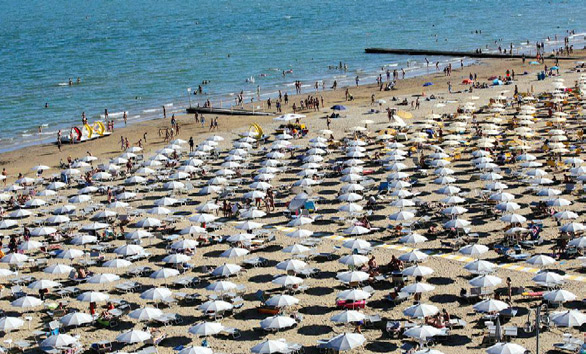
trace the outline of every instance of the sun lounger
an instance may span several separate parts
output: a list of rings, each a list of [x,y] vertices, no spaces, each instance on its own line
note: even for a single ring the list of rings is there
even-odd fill
[[[183,277],[185,278],[181,278],[173,282],[174,286],[175,285],[181,286],[185,288],[196,286],[195,285],[200,283],[202,281],[197,277]]]

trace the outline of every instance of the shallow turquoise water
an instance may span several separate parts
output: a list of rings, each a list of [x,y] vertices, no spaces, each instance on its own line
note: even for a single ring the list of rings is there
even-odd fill
[[[168,103],[168,111],[179,110],[188,104],[187,87],[195,88],[204,79],[212,82],[204,87],[207,96],[191,96],[193,103],[208,97],[225,105],[232,103],[231,93],[243,90],[254,93],[258,84],[264,98],[280,89],[291,92],[291,82],[301,80],[309,86],[318,78],[325,78],[330,84],[335,76],[339,81],[352,80],[358,72],[364,82],[372,81],[381,65],[390,64],[404,68],[406,58],[387,55],[367,55],[362,52],[365,47],[434,48],[472,50],[481,44],[494,46],[494,40],[502,38],[505,48],[512,41],[518,48],[523,40],[534,40],[557,34],[562,38],[567,29],[586,30],[586,1],[482,1],[430,0],[394,1],[319,1],[301,0],[294,2],[265,1],[239,2],[223,0],[177,1],[125,1],[121,0],[72,2],[51,0],[31,2],[4,1],[0,5],[0,116],[3,127],[0,131],[0,148],[4,149],[54,136],[57,129],[79,124],[81,112],[85,111],[92,122],[108,107],[111,117],[121,117],[121,111],[127,110],[132,120],[161,117],[161,106]],[[327,69],[340,61],[349,64],[348,73]],[[81,77],[81,85],[67,86],[67,80]],[[413,58],[412,68],[421,65],[422,58]],[[41,137],[37,133],[37,126],[47,124]],[[283,78],[281,71],[290,69],[294,72]],[[245,82],[251,75],[256,79],[254,84]],[[472,32],[481,28],[482,34]]]

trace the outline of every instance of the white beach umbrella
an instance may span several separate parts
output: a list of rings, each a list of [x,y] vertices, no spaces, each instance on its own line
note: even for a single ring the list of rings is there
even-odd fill
[[[148,276],[152,279],[166,279],[178,276],[181,273],[176,269],[166,268],[162,268],[155,271]]]
[[[32,240],[28,240],[30,241],[26,241],[18,245],[17,249],[20,251],[26,251],[38,249],[44,245],[40,242]]]
[[[336,278],[345,283],[362,282],[368,280],[370,276],[369,275],[368,273],[361,271],[350,271],[346,272],[337,273]]]
[[[420,276],[426,276],[431,274],[434,272],[432,268],[427,267],[418,265],[416,265],[404,269],[401,273],[402,275],[407,276],[411,276],[415,277]]]
[[[238,285],[232,282],[228,281],[218,281],[208,285],[205,290],[212,291],[222,293],[228,292],[238,288]]]
[[[494,287],[502,283],[502,279],[498,277],[490,275],[484,274],[476,277],[469,281],[469,284],[474,287]]]
[[[570,301],[574,301],[576,299],[576,295],[566,290],[560,289],[556,290],[555,290],[545,293],[543,296],[544,299],[550,302],[557,303],[561,303]]]
[[[156,288],[152,288],[145,291],[140,294],[140,298],[146,300],[155,301],[159,301],[167,299],[171,297],[172,297],[172,291],[167,288],[162,287],[158,287]]]
[[[299,303],[298,299],[292,296],[283,294],[278,294],[280,295],[275,295],[268,299],[265,303],[268,307],[269,306],[277,308],[282,308],[295,305]]]
[[[513,343],[497,343],[486,350],[487,354],[525,354],[527,350],[523,347],[517,344]]]
[[[347,255],[340,258],[339,261],[340,263],[350,267],[359,267],[367,263],[368,263],[369,259],[368,257],[361,255],[353,254],[351,255]]]
[[[266,340],[252,347],[251,349],[251,353],[262,354],[287,353],[288,347],[285,341],[275,340]]]
[[[548,287],[552,287],[557,286],[563,284],[564,280],[564,277],[554,272],[548,271],[543,271],[538,273],[537,274],[537,275],[532,278],[532,282],[533,281],[540,285]]]
[[[149,321],[154,320],[161,317],[163,315],[163,311],[160,310],[156,308],[150,307],[143,307],[145,308],[140,308],[133,311],[128,314],[129,317],[135,319],[139,321]]]
[[[73,269],[74,271],[74,268],[68,265],[60,264],[54,264],[56,265],[51,265],[47,267],[43,270],[43,272],[48,274],[57,275],[70,274]]]
[[[344,235],[345,234],[352,235],[359,235],[369,233],[370,231],[369,229],[361,226],[355,225],[353,226],[352,226],[343,230]]]
[[[205,313],[210,312],[216,313],[231,310],[233,307],[233,305],[225,301],[219,300],[215,300],[213,301],[208,301],[202,304],[198,307],[201,311]]]
[[[427,339],[440,334],[440,330],[434,327],[427,325],[420,325],[407,329],[403,334],[404,336],[416,339],[420,341],[424,341]]]
[[[398,257],[399,260],[410,263],[414,263],[421,262],[427,259],[428,255],[416,249],[404,254],[403,254]]]
[[[50,289],[61,286],[61,284],[57,282],[51,280],[45,279],[42,279],[35,281],[27,285],[27,288],[35,290],[48,289]]]
[[[260,322],[260,327],[264,329],[273,330],[278,330],[293,327],[298,323],[294,319],[288,316],[276,315],[278,316],[272,316],[265,319]]]
[[[129,344],[138,343],[142,343],[150,339],[151,338],[151,334],[147,332],[138,330],[131,330],[124,332],[119,335],[116,337],[116,341],[123,343]]]
[[[471,262],[465,265],[464,268],[473,274],[488,274],[494,272],[496,267],[497,267],[496,264],[483,260],[481,260],[477,259],[477,260]]]
[[[54,348],[62,348],[70,346],[78,342],[76,338],[67,334],[59,333],[60,334],[52,335],[41,342],[40,345],[41,347]]]
[[[263,225],[263,224],[251,221],[246,221],[235,226],[236,229],[245,230],[252,230],[261,228]]]
[[[102,284],[114,282],[120,280],[120,276],[114,274],[108,273],[103,273],[101,274],[96,274],[89,278],[87,282],[93,284]]]
[[[413,318],[423,318],[436,315],[440,311],[436,306],[428,304],[418,304],[410,306],[403,311],[404,315]]]
[[[475,311],[483,313],[494,313],[499,312],[510,307],[508,304],[502,301],[493,299],[486,299],[475,304],[473,307]]]
[[[218,322],[200,322],[190,327],[188,331],[192,334],[199,336],[210,336],[215,335],[219,333],[224,330],[224,326],[223,326]]]
[[[554,322],[556,326],[563,327],[579,327],[586,323],[586,315],[581,312],[577,310],[567,310],[569,311],[557,312],[550,315],[550,319]]]
[[[534,255],[526,261],[527,263],[538,266],[547,266],[556,263],[555,259],[549,256],[545,255]]]
[[[104,262],[101,267],[111,268],[115,268],[117,269],[129,267],[133,263],[124,259],[120,259],[116,258],[118,259],[114,259]]]
[[[212,270],[212,275],[215,276],[228,277],[236,274],[241,271],[242,267],[238,265],[234,264],[224,264]]]
[[[145,251],[143,247],[138,245],[129,244],[118,247],[113,252],[119,255],[125,257],[143,254],[145,253]]]
[[[19,308],[32,308],[40,306],[43,304],[43,301],[38,298],[31,296],[27,295],[19,298],[11,302],[11,306]]]
[[[279,262],[276,266],[277,269],[288,271],[298,272],[306,268],[307,268],[308,264],[303,261],[295,259],[291,259],[285,261]]]
[[[331,320],[336,323],[354,323],[359,322],[364,320],[366,316],[362,313],[358,311],[354,310],[346,310],[331,317]]]
[[[366,338],[362,334],[358,333],[344,333],[338,335],[331,339],[326,343],[326,347],[338,352],[351,350],[358,347],[362,346],[366,342]]]
[[[184,239],[182,240],[176,241],[172,244],[171,245],[171,249],[177,250],[194,249],[198,246],[198,242],[194,240],[188,239]]]
[[[143,228],[149,228],[156,227],[160,227],[162,224],[160,220],[155,218],[148,217],[141,220],[136,223],[136,227]]]
[[[57,258],[62,259],[75,259],[80,258],[85,256],[85,252],[81,250],[77,249],[70,248],[61,252],[57,255]]]
[[[294,238],[305,238],[310,236],[313,235],[313,232],[308,230],[302,229],[297,229],[297,230],[287,233],[286,236]]]
[[[86,302],[103,302],[108,300],[109,299],[109,295],[104,293],[92,291],[88,291],[81,294],[77,297],[77,301]]]
[[[282,251],[286,253],[297,254],[302,254],[310,251],[312,249],[308,247],[300,244],[294,244],[284,248]]]
[[[427,292],[431,291],[435,289],[435,286],[428,284],[420,282],[416,282],[416,283],[411,284],[403,288],[401,291],[411,294]]]
[[[399,239],[399,242],[407,244],[414,244],[426,242],[428,239],[425,237],[419,234],[415,233],[411,233],[411,234],[404,236]]]
[[[0,331],[5,332],[3,333],[8,333],[11,331],[18,329],[24,325],[24,321],[22,319],[15,317],[4,317],[0,318]]]
[[[29,257],[23,254],[17,253],[9,253],[0,259],[1,264],[2,263],[11,264],[22,264],[28,261]]]
[[[471,244],[473,245],[469,245],[465,246],[459,250],[460,253],[466,255],[474,256],[478,256],[483,254],[489,251],[488,247],[484,245],[478,244]]]
[[[89,323],[93,323],[94,319],[92,315],[81,312],[74,312],[72,313],[68,313],[68,314],[64,316],[59,320],[62,325],[66,327],[79,326]]]
[[[371,248],[373,246],[368,241],[360,239],[347,239],[342,245],[343,247],[348,248],[354,250],[354,249],[359,250],[366,250]]]
[[[220,257],[227,258],[235,258],[244,256],[250,253],[250,251],[243,248],[233,247],[228,249],[220,254]]]

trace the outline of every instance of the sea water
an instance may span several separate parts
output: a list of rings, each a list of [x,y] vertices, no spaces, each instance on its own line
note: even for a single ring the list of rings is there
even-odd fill
[[[293,82],[301,79],[305,92],[311,91],[316,80],[325,80],[327,87],[337,80],[339,84],[350,84],[358,74],[362,83],[374,82],[382,66],[391,70],[405,68],[410,76],[426,71],[424,58],[387,55],[368,55],[363,52],[366,47],[378,47],[468,50],[488,46],[493,50],[499,45],[507,49],[512,42],[517,50],[534,51],[534,42],[551,36],[550,46],[561,46],[567,29],[586,30],[586,1],[468,0],[344,0],[253,1],[207,0],[128,1],[124,0],[84,1],[0,1],[0,151],[42,141],[55,140],[57,129],[80,125],[82,111],[93,121],[101,119],[106,108],[120,127],[123,111],[128,111],[129,122],[162,117],[163,105],[169,113],[182,111],[189,104],[201,103],[209,98],[216,107],[233,105],[235,94],[243,91],[247,102],[256,97],[258,85],[263,101],[278,91],[294,93]],[[188,94],[187,88],[196,89],[204,80],[208,80],[201,95]],[[451,60],[459,64],[459,58],[429,58],[431,62]],[[573,43],[583,43],[583,33],[572,38]],[[341,62],[347,65],[348,71],[333,69]],[[556,33],[560,42],[552,42]],[[531,40],[529,47],[522,43]],[[254,77],[254,83],[245,81]]]

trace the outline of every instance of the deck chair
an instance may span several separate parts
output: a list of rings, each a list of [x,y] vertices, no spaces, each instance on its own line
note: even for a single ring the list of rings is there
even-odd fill
[[[381,182],[378,188],[379,195],[382,192],[387,193],[389,190],[389,183],[387,182]]]

